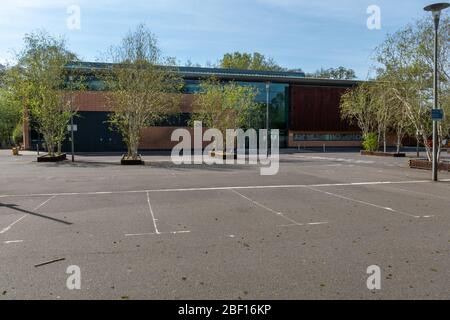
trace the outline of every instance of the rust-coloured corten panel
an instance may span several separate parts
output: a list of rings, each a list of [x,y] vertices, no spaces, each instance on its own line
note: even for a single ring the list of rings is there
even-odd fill
[[[349,125],[346,121],[341,120],[339,108],[341,96],[348,88],[334,87],[304,86],[295,85],[291,87],[291,94],[290,123],[289,129],[293,131],[302,131],[325,132],[335,131],[340,132],[359,131],[357,127]]]

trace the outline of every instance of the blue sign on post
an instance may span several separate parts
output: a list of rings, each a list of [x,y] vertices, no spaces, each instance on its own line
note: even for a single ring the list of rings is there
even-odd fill
[[[443,110],[441,109],[432,109],[432,114],[431,112],[432,118],[432,120],[435,121],[442,121],[443,119]]]

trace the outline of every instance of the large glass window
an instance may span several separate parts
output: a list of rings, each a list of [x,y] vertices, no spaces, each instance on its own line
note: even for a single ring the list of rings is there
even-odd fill
[[[275,129],[286,130],[287,128],[289,101],[289,84],[271,83],[269,85],[269,124],[271,129]],[[265,110],[267,103],[267,94],[266,83],[262,82],[237,82],[244,86],[252,86],[258,90],[258,94],[256,98],[257,102],[264,106],[264,125],[260,128],[265,128],[265,116],[266,112]]]
[[[273,83],[269,83],[269,125],[270,129],[280,129],[280,147],[286,147],[288,138],[288,123],[289,101],[289,84]],[[239,82],[239,84],[246,86],[253,86],[258,90],[258,94],[255,100],[261,105],[260,125],[254,129],[266,128],[267,100],[267,92],[266,83],[262,82]]]
[[[280,146],[287,146],[288,124],[289,100],[289,85],[280,83],[269,83],[269,125],[271,129],[280,129]],[[266,82],[251,82],[239,81],[238,84],[244,86],[251,86],[257,90],[256,102],[259,104],[260,108],[258,114],[256,114],[250,126],[255,129],[262,129],[266,128],[266,117],[267,95]],[[200,92],[200,81],[196,80],[185,80],[183,92],[190,94]]]

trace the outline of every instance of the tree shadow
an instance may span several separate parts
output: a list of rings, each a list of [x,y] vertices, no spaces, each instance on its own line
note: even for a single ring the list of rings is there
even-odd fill
[[[35,216],[46,219],[51,220],[55,222],[61,223],[67,225],[73,225],[73,223],[62,220],[44,215],[30,211],[23,209],[19,208],[19,206],[15,204],[8,204],[0,203],[0,207],[4,207],[17,211]]]

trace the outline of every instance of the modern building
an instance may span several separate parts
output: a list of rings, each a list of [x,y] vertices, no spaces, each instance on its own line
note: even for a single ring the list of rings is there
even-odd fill
[[[255,101],[267,105],[267,87],[269,94],[269,119],[270,129],[280,129],[280,147],[321,147],[325,145],[331,147],[358,147],[362,144],[360,130],[341,119],[339,110],[340,98],[345,91],[358,84],[358,81],[320,79],[306,78],[304,72],[278,72],[220,69],[215,68],[177,67],[176,69],[185,82],[181,105],[181,113],[173,116],[156,126],[143,129],[140,150],[170,150],[177,142],[171,142],[171,133],[178,128],[187,128],[192,110],[193,93],[199,92],[200,81],[213,76],[222,81],[235,81],[240,84],[256,87],[258,94]],[[105,63],[78,63],[68,66],[70,70],[82,73],[87,80],[88,90],[78,93],[73,101],[79,113],[73,122],[78,126],[75,135],[75,149],[79,152],[97,152],[122,151],[126,149],[119,134],[109,128],[107,121],[109,112],[101,83],[95,76],[96,72],[109,69],[110,65]],[[24,137],[25,147],[34,149],[39,140],[38,134],[25,123]],[[64,148],[69,151],[69,142]]]

